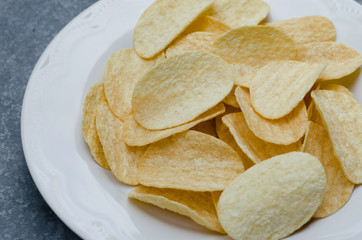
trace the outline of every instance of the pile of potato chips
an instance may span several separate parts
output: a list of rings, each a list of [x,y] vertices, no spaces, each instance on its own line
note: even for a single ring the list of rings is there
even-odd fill
[[[84,102],[83,115],[83,135],[96,162],[105,169],[110,169],[116,178],[123,183],[139,186],[129,193],[130,197],[185,215],[211,230],[228,235],[235,239],[279,239],[288,236],[312,218],[326,217],[336,212],[348,201],[356,184],[362,183],[362,107],[347,88],[336,84],[328,84],[328,80],[339,79],[356,71],[362,64],[362,57],[356,50],[336,41],[336,31],[332,22],[323,16],[310,16],[275,22],[263,22],[271,8],[261,0],[156,0],[141,16],[134,29],[134,49],[121,49],[110,57],[105,70],[104,83],[98,83],[91,87]]]

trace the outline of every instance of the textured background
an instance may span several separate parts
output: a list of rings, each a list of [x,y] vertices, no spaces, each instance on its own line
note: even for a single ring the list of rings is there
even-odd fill
[[[0,134],[0,240],[9,239],[79,239],[70,229],[66,227],[52,211],[45,202],[38,191],[30,175],[26,165],[21,143],[20,124],[21,108],[23,97],[27,83],[33,68],[41,54],[52,39],[66,24],[83,10],[96,1],[92,0],[0,0]],[[362,0],[356,1],[362,4]]]

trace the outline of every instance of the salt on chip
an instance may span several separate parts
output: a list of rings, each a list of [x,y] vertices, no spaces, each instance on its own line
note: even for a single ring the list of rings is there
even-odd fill
[[[110,169],[107,161],[104,154],[103,148],[98,135],[96,127],[96,118],[97,106],[101,103],[105,101],[104,88],[103,83],[96,83],[90,88],[84,101],[83,112],[82,131],[84,138],[88,145],[91,153],[96,162],[101,166],[106,169]]]
[[[275,61],[268,64],[259,70],[253,79],[250,85],[250,97],[251,103],[256,112],[268,119],[278,119],[288,114],[302,101],[304,97],[312,87],[318,78],[320,74],[326,66],[324,64],[300,62],[296,61]]]
[[[215,208],[212,201],[211,194],[208,192],[196,192],[173,189],[164,189],[160,188],[148,187],[140,185],[133,190],[129,193],[129,197],[148,203],[152,204],[161,208],[169,210],[191,218],[195,222],[213,231],[221,233],[225,233],[218,219]]]
[[[219,20],[227,25],[231,28],[236,28],[244,26],[256,25],[260,22],[265,18],[266,18],[270,10],[270,8],[268,4],[261,0],[216,0],[215,2],[207,13],[209,15]]]
[[[160,140],[170,136],[174,134],[182,132],[187,130],[203,122],[213,118],[220,114],[222,114],[225,110],[225,106],[221,103],[207,111],[202,114],[192,121],[176,127],[162,130],[150,130],[146,129],[141,126],[135,121],[133,117],[131,117],[124,122],[123,129],[123,139],[126,144],[132,146],[143,146]]]
[[[301,61],[309,62],[314,63],[324,63],[328,65],[321,74],[319,79],[324,80],[339,79],[352,73],[362,65],[362,56],[356,50],[345,45],[341,43],[335,42],[314,42],[305,44],[300,47],[297,59]]]
[[[222,35],[214,42],[212,52],[220,56],[229,63],[234,64],[243,64],[255,68],[260,68],[270,61],[281,60],[294,60],[297,56],[297,52],[298,46],[287,34],[271,26],[248,26],[246,27],[241,27],[236,29],[232,29]]]
[[[115,177],[120,181],[127,184],[134,185],[138,184],[137,173],[137,166],[138,158],[142,155],[145,150],[145,147],[130,147],[125,144],[122,140],[122,128],[123,122],[114,115],[105,101],[97,106],[96,123],[97,131],[104,150],[105,156],[107,160],[111,170]]]
[[[277,28],[283,31],[292,38],[295,42],[300,43],[318,42],[331,41],[335,41],[336,37],[336,30],[331,20],[325,17],[321,16],[306,16],[304,17],[294,18],[276,22],[267,23],[266,25],[272,26]]]
[[[248,89],[237,87],[235,93],[236,98],[239,104],[244,115],[249,128],[257,137],[267,142],[282,145],[288,145],[298,141],[304,134],[306,130],[308,122],[308,117],[304,101],[301,101],[289,114],[282,118],[273,120],[264,118],[255,111],[252,107],[250,102],[250,98]]]
[[[202,13],[211,6],[214,0],[156,0],[152,5],[148,7],[139,19],[135,27],[133,38],[134,47],[138,55],[144,58],[151,58],[164,49],[181,33]]]
[[[163,188],[170,188],[197,191],[213,191],[222,190],[237,176],[244,171],[244,166],[238,155],[229,145],[214,137],[197,131],[190,130],[182,133],[176,134],[160,141],[150,144],[147,150],[140,160],[138,166],[138,175],[139,181],[142,185]]]
[[[187,29],[180,35],[187,34],[194,32],[208,32],[220,35],[229,30],[230,30],[230,28],[218,20],[212,17],[211,17],[204,14],[200,16],[199,16],[195,21],[191,23],[191,25],[187,27]]]
[[[292,152],[268,159],[254,166],[246,171],[231,182],[221,195],[217,207],[217,213],[220,221],[226,233],[234,239],[281,239],[289,235],[302,226],[310,219],[322,201],[326,188],[326,177],[323,167],[317,158],[309,154],[300,152]]]
[[[337,158],[334,153],[333,146],[327,131],[321,126],[310,121],[308,127],[303,145],[303,149],[302,151],[310,154],[318,158],[321,162],[325,170],[327,179],[327,186],[325,195],[321,204],[312,217],[319,218],[326,217],[338,211],[349,199],[355,186],[346,177]]]
[[[217,56],[209,53],[198,51],[190,51],[175,56],[161,62],[144,75],[142,79],[137,83],[133,95],[132,104],[135,120],[143,127],[152,130],[159,130],[174,127],[183,124],[192,120],[204,112],[215,106],[225,98],[229,93],[233,86],[232,67]]]
[[[213,43],[217,38],[219,35],[214,33],[206,32],[193,32],[175,40],[167,49],[166,52],[166,57],[168,58],[175,55],[180,54],[186,51],[200,50],[205,51],[210,51]]]
[[[238,145],[243,151],[255,164],[275,156],[278,155],[294,151],[299,151],[301,148],[301,143],[302,142],[298,141],[289,145],[279,145],[271,143],[266,142],[256,137],[254,133],[250,130],[247,124],[244,116],[242,112],[234,113],[228,114],[222,117],[223,122],[229,129],[235,140]]]
[[[110,108],[114,114],[122,120],[126,120],[132,112],[132,95],[135,85],[148,70],[152,68],[156,61],[155,59],[147,60],[140,58],[133,49],[123,49],[114,53],[109,59],[105,68],[104,81],[105,94]]]
[[[347,178],[352,182],[356,184],[362,183],[362,106],[352,97],[346,94],[334,91],[326,90],[318,90],[312,92],[312,97],[316,107],[322,118],[325,127],[326,127],[333,145],[334,151],[341,164],[343,170]]]

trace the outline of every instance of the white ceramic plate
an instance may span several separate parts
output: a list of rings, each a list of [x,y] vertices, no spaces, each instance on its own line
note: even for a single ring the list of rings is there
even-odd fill
[[[152,0],[106,0],[98,2],[83,12],[64,28],[51,43],[42,55],[34,69],[28,84],[23,104],[21,128],[24,151],[31,174],[42,195],[53,210],[71,229],[84,239],[174,239],[230,239],[226,236],[220,236],[209,231],[182,216],[128,199],[127,194],[132,188],[116,181],[110,172],[103,169],[94,162],[81,134],[82,105],[87,92],[91,85],[102,80],[104,66],[109,56],[119,49],[132,47],[132,32],[137,19]],[[337,41],[347,44],[362,53],[362,6],[351,0],[265,0],[271,5],[270,21],[274,21],[308,15],[322,15],[331,19],[335,24],[337,31]],[[362,239],[362,189],[359,185],[354,191],[352,197],[343,209],[330,217],[310,223],[302,230],[287,238],[292,240],[307,239],[331,240],[350,239]],[[362,76],[357,72],[352,75],[352,79],[358,78],[356,82],[347,78],[347,84],[352,90],[361,104],[362,102]]]

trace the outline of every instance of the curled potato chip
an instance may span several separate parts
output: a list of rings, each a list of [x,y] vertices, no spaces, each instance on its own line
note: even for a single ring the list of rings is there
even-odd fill
[[[152,204],[161,208],[169,210],[189,217],[197,223],[211,230],[216,231],[220,233],[225,233],[218,219],[215,208],[212,201],[211,194],[208,192],[196,192],[173,189],[166,189],[142,186],[138,186],[133,190],[129,193],[129,197],[137,199],[144,202]]]
[[[321,80],[328,80],[341,78],[350,74],[354,72],[358,68],[362,65],[362,57],[356,50],[345,45],[341,43],[335,42],[314,42],[305,44],[300,47],[297,59],[301,61],[316,63],[324,63],[328,65],[321,74],[320,77]]]
[[[234,239],[280,239],[285,237],[292,233],[299,228],[309,220],[317,209],[323,198],[326,188],[326,177],[322,166],[318,159],[309,154],[300,152],[292,152],[268,159],[252,167],[233,180],[221,195],[217,207],[217,213],[220,221],[226,233]]]
[[[327,186],[325,195],[321,204],[312,217],[319,218],[326,217],[338,211],[349,199],[355,186],[346,177],[337,158],[334,153],[333,146],[327,131],[321,126],[310,121],[308,127],[305,138],[302,151],[311,154],[320,160],[325,170],[327,179]]]
[[[91,153],[96,162],[101,166],[106,169],[110,169],[107,161],[104,154],[103,148],[99,139],[96,127],[96,115],[97,107],[101,102],[105,101],[104,91],[104,87],[103,83],[96,83],[90,88],[84,101],[83,108],[83,112],[82,131],[84,138],[88,145]]]
[[[183,124],[192,120],[204,112],[213,107],[223,100],[229,93],[233,86],[232,68],[218,56],[208,53],[200,51],[190,51],[170,58],[161,62],[144,75],[142,79],[137,83],[133,95],[132,104],[135,120],[143,127],[152,130],[159,130],[174,127]]]
[[[294,18],[281,21],[268,23],[266,24],[277,28],[283,31],[295,41],[295,42],[300,43],[318,42],[329,41],[335,41],[336,37],[336,30],[331,20],[325,17],[321,16],[306,16],[304,17]]]
[[[302,142],[298,141],[289,145],[279,145],[271,143],[266,142],[256,137],[254,133],[249,129],[244,116],[242,112],[228,114],[222,117],[223,122],[229,129],[235,140],[238,145],[243,151],[254,163],[258,163],[266,159],[282,154],[294,151],[299,151],[301,148],[301,143]]]
[[[122,182],[127,184],[134,185],[138,184],[137,173],[137,164],[139,156],[142,155],[145,150],[145,147],[130,147],[125,144],[122,140],[122,128],[123,122],[114,115],[109,108],[105,101],[98,105],[97,109],[96,122],[97,131],[104,150],[105,156],[112,172],[117,179]]]
[[[134,30],[133,41],[135,49],[138,55],[144,58],[151,58],[164,49],[181,33],[184,31],[187,26],[191,23],[215,1],[213,0],[157,0],[150,6],[146,10],[138,20]]]
[[[104,82],[105,94],[110,108],[115,115],[124,121],[132,112],[132,94],[136,84],[141,78],[155,63],[155,59],[151,60],[145,60],[141,58],[135,53],[134,49],[123,49],[114,53],[109,59],[106,66],[104,78]]]
[[[282,118],[273,120],[264,118],[256,112],[251,106],[249,93],[247,89],[239,87],[237,87],[235,93],[236,98],[239,104],[244,115],[249,128],[257,137],[267,142],[283,145],[288,145],[298,141],[304,134],[306,130],[308,122],[308,116],[304,102],[302,100],[289,114]]]
[[[238,104],[234,93],[236,88],[236,85],[234,85],[234,86],[228,95],[224,98],[223,102],[226,104],[231,106],[235,108],[239,108],[239,105]]]
[[[123,139],[126,144],[132,146],[143,146],[152,143],[170,136],[177,133],[182,132],[191,128],[202,122],[213,118],[220,114],[222,114],[225,110],[225,106],[221,103],[203,113],[195,119],[190,122],[184,124],[176,127],[162,130],[150,130],[146,129],[141,126],[135,121],[133,117],[131,117],[124,122],[123,129]]]
[[[251,103],[256,112],[268,119],[278,119],[288,114],[302,101],[304,97],[312,87],[318,78],[320,74],[326,66],[323,64],[299,62],[297,61],[275,61],[267,64],[257,72],[250,85],[250,97]]]
[[[297,54],[297,44],[285,33],[271,26],[249,26],[230,30],[222,35],[214,42],[212,52],[220,56],[229,63],[236,64],[242,64],[250,66],[254,68],[260,68],[270,61],[281,60],[292,60],[296,58]]]
[[[219,35],[214,33],[206,32],[193,32],[175,40],[167,49],[166,52],[166,57],[168,58],[175,55],[180,54],[186,51],[199,50],[206,51],[210,51],[213,43],[216,40]]]
[[[261,0],[216,0],[215,2],[207,13],[209,15],[219,20],[227,25],[231,28],[236,28],[244,26],[256,25],[260,22],[265,18],[266,18],[270,10],[270,8],[268,4]]]
[[[238,155],[229,145],[218,139],[207,134],[190,130],[182,133],[176,134],[160,141],[151,144],[140,160],[138,165],[139,169],[138,174],[139,180],[142,185],[164,188],[171,188],[196,191],[213,191],[222,190],[237,176],[244,171],[244,166]]]
[[[352,182],[356,184],[362,183],[362,107],[354,98],[346,94],[334,91],[326,90],[317,90],[312,92],[312,97],[316,107],[322,118],[324,125],[327,129],[331,140],[333,144],[334,151],[341,164],[343,170],[347,178]]]
[[[231,29],[230,28],[218,20],[212,17],[211,17],[204,14],[200,16],[199,16],[195,21],[191,23],[191,25],[187,27],[187,29],[181,34],[188,34],[194,32],[208,32],[213,33],[218,35],[222,34],[227,31]]]
[[[347,88],[345,86],[338,84],[328,84],[323,86],[322,87],[321,85],[320,90],[330,90],[335,91],[346,94],[352,97],[354,97],[353,93]]]

